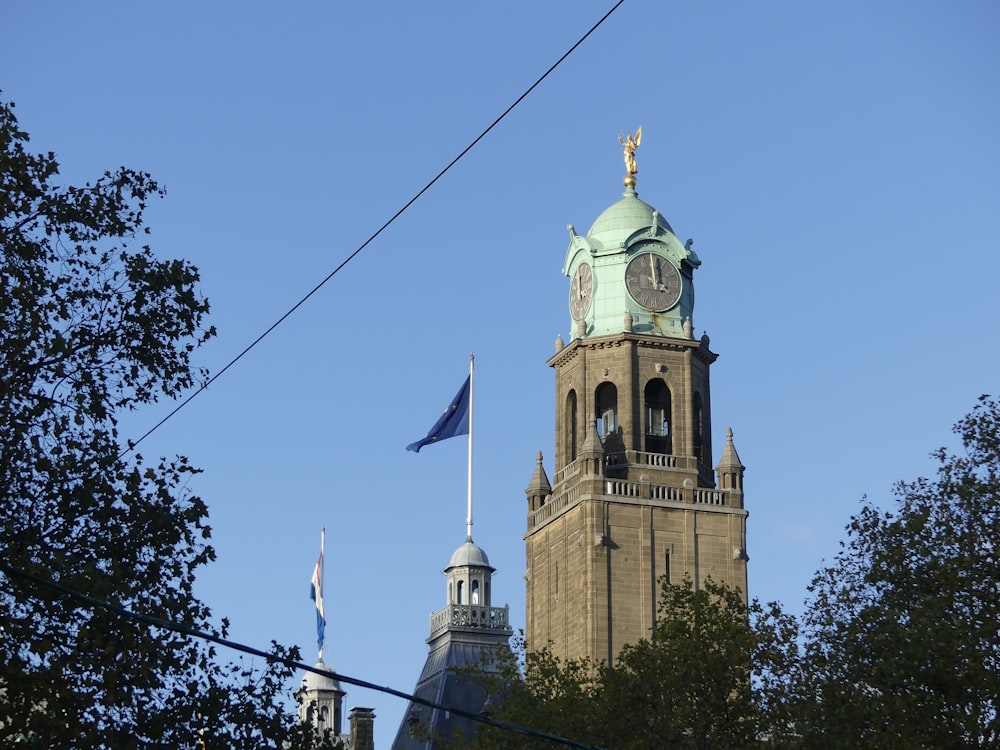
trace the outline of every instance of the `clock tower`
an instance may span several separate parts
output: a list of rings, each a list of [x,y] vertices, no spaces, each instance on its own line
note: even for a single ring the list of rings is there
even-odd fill
[[[624,195],[599,216],[585,236],[568,227],[570,239],[563,270],[569,282],[570,342],[557,339],[555,355],[549,360],[556,380],[554,473],[550,482],[540,453],[529,487],[526,544],[526,636],[529,649],[549,646],[557,657],[613,662],[624,645],[648,636],[656,616],[661,577],[677,585],[687,576],[699,587],[707,577],[740,589],[747,596],[746,512],[743,500],[743,472],[729,429],[714,471],[709,370],[718,355],[711,351],[708,335],[694,336],[694,272],[701,264],[689,241],[681,244],[665,217],[637,196],[634,155],[642,130],[624,140],[627,172]]]

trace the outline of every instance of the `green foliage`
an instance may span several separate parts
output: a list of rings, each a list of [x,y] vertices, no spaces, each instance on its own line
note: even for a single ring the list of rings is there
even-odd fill
[[[785,637],[794,633],[794,627],[773,604],[767,611],[756,602],[744,605],[741,592],[708,581],[697,591],[688,579],[683,585],[664,587],[652,639],[624,647],[614,668],[604,667],[602,681],[604,689],[613,695],[612,709],[602,719],[603,724],[614,731],[609,736],[626,739],[614,742],[615,747],[739,748],[753,746],[759,736],[773,733],[756,695],[763,699],[764,672],[770,677],[787,669],[790,642],[776,640],[784,628]],[[752,670],[759,670],[757,695],[752,690]]]
[[[203,323],[209,304],[197,294],[198,270],[182,260],[158,261],[148,246],[133,247],[137,237],[149,234],[142,217],[148,201],[164,192],[148,174],[120,168],[83,187],[60,187],[54,155],[30,153],[11,106],[0,101],[0,452],[0,555],[8,565],[136,611],[224,635],[210,624],[210,610],[192,595],[195,569],[214,559],[205,503],[184,488],[196,470],[182,457],[149,463],[125,451],[117,432],[118,414],[185,391],[205,375],[191,367],[190,354],[215,332]],[[20,578],[0,576],[0,743],[19,737],[25,747],[190,747],[207,723],[208,746],[251,747],[281,744],[294,722],[283,713],[288,669],[267,666],[258,674],[237,665],[221,665],[212,648],[175,633],[160,631],[80,603]]]
[[[801,696],[799,728],[808,747],[841,748],[949,748],[1000,747],[1000,562],[997,544],[1000,537],[1000,404],[984,396],[976,408],[953,428],[965,450],[959,455],[940,449],[933,454],[939,464],[936,477],[897,484],[898,508],[885,513],[867,503],[848,525],[849,537],[832,565],[820,571],[811,586],[812,599],[804,622],[808,639],[799,688]]]
[[[741,748],[758,746],[760,736],[777,737],[785,723],[783,687],[795,660],[795,623],[775,605],[744,604],[741,593],[707,580],[697,591],[689,580],[676,587],[663,583],[657,621],[650,638],[625,647],[614,665],[559,660],[546,649],[524,655],[524,678],[520,679],[515,661],[487,676],[496,699],[495,718],[595,746],[627,750],[633,748]],[[478,735],[479,748],[554,748],[550,741],[517,736],[489,727]],[[780,718],[776,726],[771,723],[772,714]]]
[[[963,451],[936,450],[937,476],[896,485],[897,508],[887,513],[868,503],[850,520],[847,539],[832,565],[819,571],[810,588],[812,596],[801,625],[775,605],[743,604],[740,594],[708,582],[696,591],[692,585],[664,586],[653,636],[623,649],[614,665],[561,662],[545,650],[524,656],[523,680],[513,660],[491,678],[496,718],[602,748],[718,748],[785,747],[799,750],[864,748],[915,749],[1000,748],[1000,403],[984,396],[976,408],[955,426]],[[488,750],[555,747],[548,740],[527,739],[494,728],[481,731],[477,745]]]
[[[494,660],[487,664],[481,677],[487,684],[488,714],[492,719],[587,743],[595,729],[590,723],[596,719],[596,695],[598,687],[591,665],[586,661],[562,661],[547,649],[525,653],[523,638],[518,636],[512,651],[500,650]],[[495,727],[481,727],[475,746],[489,749],[552,748],[550,741],[516,734]]]

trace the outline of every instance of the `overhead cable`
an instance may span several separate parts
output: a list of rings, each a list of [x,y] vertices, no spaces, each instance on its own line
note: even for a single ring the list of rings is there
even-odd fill
[[[199,639],[286,666],[310,672],[349,684],[391,695],[434,709],[445,711],[482,724],[486,724],[500,729],[547,740],[582,750],[602,750],[596,747],[545,732],[497,720],[485,715],[438,703],[388,687],[313,666],[271,653],[172,621],[131,611],[122,606],[83,593],[52,580],[13,567],[0,561],[0,572],[59,592],[93,608],[99,608],[130,619]]]
[[[599,27],[625,0],[618,0],[611,8],[527,89],[484,130],[355,250],[286,312],[223,367],[208,379],[164,417],[137,439],[129,441],[128,448],[122,451],[119,458],[125,455],[159,428],[232,367],[317,292],[361,252],[425,193],[489,133]]]

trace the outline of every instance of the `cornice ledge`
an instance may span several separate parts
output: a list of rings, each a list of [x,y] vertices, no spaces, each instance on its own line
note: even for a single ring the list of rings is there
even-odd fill
[[[552,367],[563,366],[577,356],[584,347],[592,351],[623,346],[629,342],[633,342],[639,347],[651,349],[677,351],[693,350],[695,354],[708,363],[714,362],[718,355],[705,348],[699,340],[644,335],[631,332],[624,332],[597,337],[576,338],[549,359],[547,364]]]

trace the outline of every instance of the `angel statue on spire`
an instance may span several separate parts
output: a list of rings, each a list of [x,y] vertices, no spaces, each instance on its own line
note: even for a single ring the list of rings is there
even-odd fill
[[[641,143],[642,129],[641,124],[637,129],[634,137],[630,132],[625,139],[619,131],[619,141],[624,149],[624,158],[627,170],[627,174],[630,176],[637,174],[637,168],[634,153]]]

